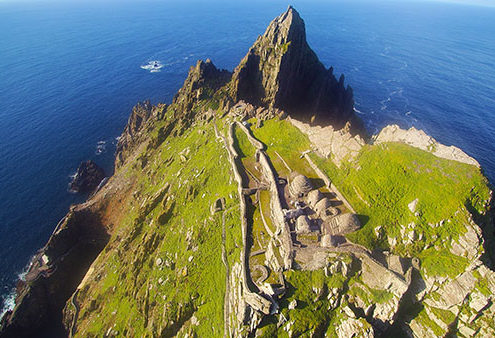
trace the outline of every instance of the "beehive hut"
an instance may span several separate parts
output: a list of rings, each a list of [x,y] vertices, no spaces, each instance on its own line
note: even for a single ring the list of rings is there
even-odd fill
[[[308,205],[314,208],[317,203],[322,199],[324,198],[323,194],[317,189],[310,191],[307,196],[307,201]]]
[[[317,202],[314,207],[314,211],[321,217],[326,216],[326,212],[327,208],[331,207],[331,202],[329,198],[324,197]]]
[[[312,185],[310,181],[306,176],[298,174],[294,176],[290,183],[289,190],[292,196],[296,197],[297,198],[305,196],[306,194],[312,190],[313,190]]]
[[[299,233],[307,233],[311,232],[311,229],[310,220],[306,215],[302,215],[298,217],[296,221],[296,232]]]
[[[324,234],[337,235],[344,235],[351,232],[358,230],[360,228],[360,224],[359,220],[355,214],[349,213],[338,215],[327,220],[323,223],[322,228]]]

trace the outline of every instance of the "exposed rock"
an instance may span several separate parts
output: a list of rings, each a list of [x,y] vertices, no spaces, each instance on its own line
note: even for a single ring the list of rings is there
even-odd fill
[[[469,304],[470,308],[474,310],[477,314],[478,313],[490,303],[490,298],[486,296],[479,292],[474,292],[470,294],[470,299]]]
[[[419,201],[417,197],[416,199],[409,203],[408,206],[409,210],[413,213],[415,213],[418,201]]]
[[[73,180],[70,184],[70,190],[74,192],[88,193],[94,191],[105,177],[104,170],[98,166],[93,161],[89,160],[88,161],[82,162],[79,166]]]
[[[407,130],[402,129],[397,125],[389,125],[381,130],[379,134],[374,136],[374,143],[379,144],[387,142],[400,142],[430,152],[438,157],[456,161],[480,167],[479,163],[476,160],[469,156],[460,149],[454,146],[446,146],[437,142],[436,140],[424,132],[413,127]]]
[[[123,132],[118,140],[116,148],[116,167],[121,166],[125,161],[128,155],[139,143],[140,135],[148,121],[153,117],[153,107],[148,100],[144,102],[136,104],[133,108],[128,120],[128,122]],[[165,110],[167,106],[160,106],[159,110]]]
[[[289,303],[288,308],[290,310],[292,310],[296,308],[298,304],[296,299],[293,300]]]
[[[191,66],[189,73],[183,85],[174,97],[173,104],[178,107],[178,111],[185,112],[190,111],[192,108],[194,103],[208,96],[208,92],[214,92],[226,83],[230,79],[231,73],[225,70],[218,70],[209,58],[205,61],[199,60],[195,66]]]
[[[334,163],[339,167],[345,159],[354,160],[363,146],[366,144],[365,140],[358,134],[353,136],[351,133],[343,129],[337,130],[331,125],[323,127],[319,126],[313,126],[308,123],[302,122],[290,117],[288,120],[303,133],[307,135],[312,144],[320,154],[327,158],[331,158]]]
[[[292,115],[304,118],[315,116],[318,121],[331,122],[342,128],[347,120],[355,118],[353,108],[353,93],[350,87],[345,88],[343,75],[338,82],[333,73],[333,69],[326,69],[308,45],[306,39],[305,24],[296,10],[289,6],[287,11],[272,21],[263,35],[259,37],[234,72],[232,79],[232,95],[235,101],[243,100],[259,106],[279,108]]]
[[[373,327],[363,318],[354,318],[350,317],[352,318],[348,318],[339,324],[335,329],[337,337],[341,338],[358,337],[366,338],[370,338],[375,337]]]
[[[382,303],[376,303],[376,306],[372,316],[377,323],[387,323],[391,324],[394,322],[395,316],[402,298],[408,289],[409,285],[404,279],[399,277],[394,273],[387,269],[367,255],[358,255],[361,262],[362,272],[361,276],[363,282],[368,288],[381,290],[389,292],[392,296],[389,300]]]
[[[34,256],[24,281],[19,284],[17,289],[16,304],[14,310],[3,318],[0,336],[5,337],[57,336],[65,334],[61,321],[62,311],[67,300],[81,281],[90,265],[106,244],[109,237],[101,223],[100,219],[91,206],[79,205],[72,208],[64,219],[55,230],[43,249]],[[48,266],[44,264],[41,258],[44,254],[49,257]]]
[[[404,275],[406,271],[405,270],[402,264],[400,257],[396,255],[390,255],[387,260],[388,266],[389,269],[398,273],[402,275]]]

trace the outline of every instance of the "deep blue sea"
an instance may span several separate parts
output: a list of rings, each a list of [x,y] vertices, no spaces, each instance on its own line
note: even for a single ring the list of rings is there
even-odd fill
[[[81,160],[93,159],[111,173],[116,138],[123,130],[132,106],[138,101],[149,99],[154,103],[170,101],[185,79],[189,67],[199,59],[211,58],[217,66],[232,70],[272,19],[286,9],[288,2],[276,0],[267,2],[235,1],[196,3],[190,1],[132,2],[0,2],[0,295],[4,303],[30,258],[47,240],[59,220],[67,211],[70,204],[81,202],[84,196],[70,194],[66,187]],[[479,160],[491,181],[495,182],[495,14],[495,8],[430,2],[380,1],[329,2],[292,1],[306,23],[308,41],[326,66],[333,66],[336,73],[344,73],[348,84],[354,88],[357,110],[372,133],[389,123],[397,123],[403,127],[415,126],[424,130],[442,143],[456,145]],[[164,65],[159,72],[150,72],[140,67],[155,59]]]

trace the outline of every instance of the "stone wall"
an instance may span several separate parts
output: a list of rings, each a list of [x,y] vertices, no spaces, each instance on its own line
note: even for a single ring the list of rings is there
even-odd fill
[[[251,279],[248,267],[249,265],[249,256],[247,252],[247,233],[248,228],[247,213],[246,198],[243,192],[243,184],[242,177],[240,174],[242,167],[237,153],[234,147],[234,131],[235,125],[233,122],[229,127],[227,147],[229,155],[229,161],[234,172],[234,177],[238,184],[238,190],[240,210],[243,243],[241,264],[242,268],[242,283],[245,291],[243,296],[245,301],[254,309],[268,315],[272,303],[257,293],[258,291],[253,288],[254,284],[249,282]]]
[[[270,190],[270,207],[272,220],[277,229],[275,235],[279,237],[280,242],[282,245],[280,250],[284,261],[283,263],[285,269],[290,269],[292,265],[293,255],[292,241],[289,227],[285,220],[284,214],[282,208],[277,180],[277,176],[264,149],[264,145],[251,134],[250,130],[240,123],[238,121],[237,124],[244,132],[253,146],[257,149],[256,157],[257,157],[262,169],[262,172],[269,184]]]

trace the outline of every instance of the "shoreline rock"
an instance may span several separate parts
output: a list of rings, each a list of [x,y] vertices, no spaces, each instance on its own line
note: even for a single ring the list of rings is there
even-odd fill
[[[70,192],[81,193],[90,193],[94,191],[99,185],[101,181],[105,178],[105,173],[103,169],[99,167],[96,163],[91,160],[81,162],[73,179],[69,186]]]

